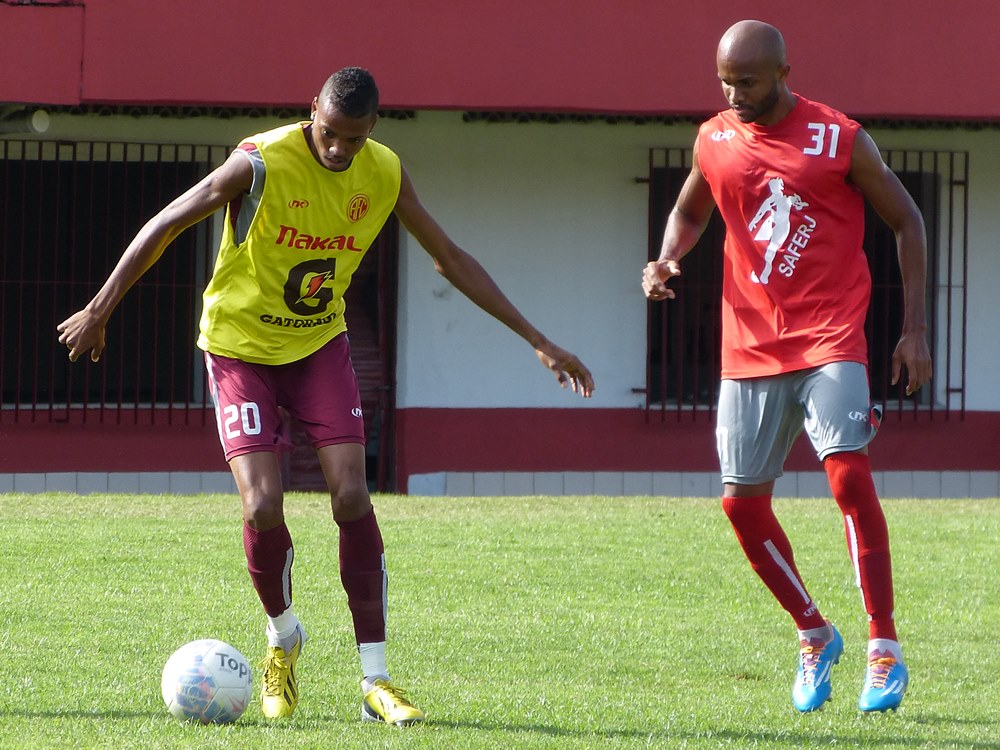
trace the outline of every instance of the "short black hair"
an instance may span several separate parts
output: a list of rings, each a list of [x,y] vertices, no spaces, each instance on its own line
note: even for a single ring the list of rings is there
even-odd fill
[[[368,70],[358,67],[345,67],[331,75],[324,84],[318,97],[321,102],[327,102],[348,117],[357,118],[367,117],[377,114],[379,103],[379,93],[374,78]]]

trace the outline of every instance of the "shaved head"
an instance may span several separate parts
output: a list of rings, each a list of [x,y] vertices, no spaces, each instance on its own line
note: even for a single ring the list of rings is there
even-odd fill
[[[763,126],[779,121],[794,106],[795,98],[788,87],[786,81],[790,68],[786,60],[786,48],[781,33],[772,25],[756,20],[742,20],[731,26],[723,35],[718,46],[716,63],[724,94],[741,121],[746,123],[755,122]]]
[[[786,50],[783,38],[778,29],[771,25],[757,20],[744,20],[736,23],[725,32],[720,41],[717,54],[719,58],[735,64],[768,64],[777,68],[786,64]]]

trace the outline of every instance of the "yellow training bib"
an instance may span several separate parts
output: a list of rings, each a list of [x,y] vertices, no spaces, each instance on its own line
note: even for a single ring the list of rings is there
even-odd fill
[[[304,123],[296,123],[247,138],[239,145],[254,165],[254,185],[250,193],[227,206],[224,230],[213,276],[204,291],[204,308],[200,326],[199,347],[214,354],[262,364],[287,364],[309,355],[346,329],[343,295],[361,261],[395,206],[400,186],[400,163],[396,154],[383,145],[369,139],[345,172],[334,172],[320,165],[310,152]]]

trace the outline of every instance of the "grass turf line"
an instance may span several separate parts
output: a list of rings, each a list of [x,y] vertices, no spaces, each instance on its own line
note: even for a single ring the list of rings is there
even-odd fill
[[[0,495],[0,625],[0,748],[258,748],[288,747],[483,748],[793,747],[833,745],[881,748],[1000,748],[1000,660],[993,653],[989,625],[1000,621],[996,576],[1000,568],[1000,500],[884,500],[893,545],[897,621],[913,681],[899,713],[862,717],[857,711],[867,628],[833,500],[776,500],[775,507],[795,547],[797,564],[820,607],[845,635],[846,653],[834,673],[834,701],[817,714],[798,716],[789,702],[797,655],[792,624],[749,569],[716,499],[575,497],[485,498],[374,497],[386,545],[390,585],[389,662],[393,675],[430,717],[427,725],[403,731],[359,723],[359,676],[350,621],[338,574],[336,533],[325,496],[293,493],[285,504],[296,549],[294,600],[311,638],[300,663],[302,702],[290,722],[266,722],[255,703],[234,726],[206,727],[179,724],[167,714],[159,695],[160,669],[172,650],[190,639],[213,636],[233,643],[255,664],[263,654],[263,616],[245,570],[238,505],[234,496],[7,495]]]

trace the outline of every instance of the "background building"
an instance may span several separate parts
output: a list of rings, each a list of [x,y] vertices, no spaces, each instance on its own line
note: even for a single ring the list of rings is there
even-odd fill
[[[220,162],[240,138],[303,117],[326,75],[347,64],[368,67],[379,82],[384,110],[374,136],[399,152],[426,205],[457,242],[476,256],[524,313],[553,340],[580,355],[598,379],[595,397],[586,402],[559,390],[525,343],[477,309],[440,277],[413,238],[391,226],[365,261],[347,315],[369,423],[372,484],[384,489],[435,494],[717,494],[713,407],[717,366],[718,229],[687,262],[679,302],[648,306],[639,287],[641,268],[657,248],[664,215],[688,167],[697,122],[725,106],[714,71],[715,45],[729,24],[749,15],[777,24],[788,41],[792,88],[847,112],[866,126],[923,210],[931,244],[927,295],[936,378],[910,400],[888,385],[888,361],[900,324],[892,240],[872,218],[867,246],[877,284],[870,324],[873,391],[888,411],[871,457],[883,495],[999,495],[1000,396],[993,384],[1000,359],[995,341],[1000,221],[1000,94],[991,80],[998,54],[990,33],[1000,15],[994,3],[967,0],[947,6],[920,0],[903,6],[848,0],[828,9],[770,2],[697,5],[653,1],[412,3],[394,0],[318,10],[315,4],[179,0],[0,3],[0,376],[0,490],[192,491],[230,488],[194,340],[202,285],[211,268],[219,218],[186,233],[113,316],[103,364],[67,363],[53,326],[89,299],[135,232],[157,208]],[[825,476],[804,441],[793,454],[778,494],[826,494]],[[304,449],[288,459],[291,487],[315,487],[319,476]]]

